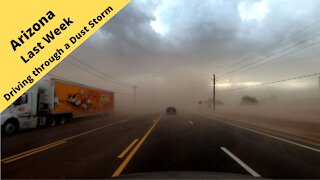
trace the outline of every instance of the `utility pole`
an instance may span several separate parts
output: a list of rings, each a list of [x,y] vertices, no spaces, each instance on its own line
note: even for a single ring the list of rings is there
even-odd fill
[[[215,98],[216,100],[215,95],[215,89],[216,81],[215,74],[213,74],[213,80],[212,78],[213,82],[213,113],[215,113],[215,107],[216,103]]]
[[[320,98],[320,75],[319,77],[319,100]]]
[[[134,105],[136,108],[136,90],[137,86],[133,86],[134,90]]]

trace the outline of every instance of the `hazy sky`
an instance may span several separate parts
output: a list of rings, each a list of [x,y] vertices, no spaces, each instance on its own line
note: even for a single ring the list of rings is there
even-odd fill
[[[238,87],[319,72],[320,68],[320,45],[316,45],[288,56],[265,58],[277,52],[280,56],[320,41],[320,0],[314,0],[133,0],[132,2],[73,53],[73,55],[100,70],[121,80],[137,85],[139,94],[148,94],[152,96],[156,93],[158,98],[171,100],[173,96],[187,101],[188,98],[196,99],[210,92],[210,81],[212,72],[218,75],[226,73],[252,62],[263,59],[270,62],[219,81],[217,91],[226,88]],[[83,71],[63,61],[52,73],[71,80],[121,92],[132,93],[132,88],[119,86]],[[313,88],[318,86],[316,77],[301,81],[289,82],[278,87],[285,88]],[[310,26],[304,31],[293,36],[289,35]],[[66,61],[81,65],[71,58],[67,58]],[[273,45],[277,45],[267,51],[260,51]],[[242,60],[249,56],[254,56],[250,59]]]

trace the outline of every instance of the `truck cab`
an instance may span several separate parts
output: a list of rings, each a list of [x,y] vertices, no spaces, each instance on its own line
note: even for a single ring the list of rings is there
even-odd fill
[[[1,122],[2,132],[7,135],[10,135],[16,132],[21,129],[25,129],[34,128],[37,126],[37,89],[35,88],[31,88],[31,89],[18,98],[17,100],[1,113]]]
[[[46,125],[54,126],[56,122],[55,123],[56,118],[49,118],[54,107],[54,92],[53,94],[54,89],[52,85],[52,81],[49,79],[42,79],[31,88],[25,93],[21,96],[5,110],[1,114],[1,123],[2,133],[5,135],[11,135],[15,133],[20,130],[36,128],[37,126]]]

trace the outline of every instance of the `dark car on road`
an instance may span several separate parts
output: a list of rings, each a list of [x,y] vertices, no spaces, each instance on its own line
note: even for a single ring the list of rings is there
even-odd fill
[[[172,115],[177,114],[177,111],[175,107],[168,107],[166,111],[166,114],[168,114]]]

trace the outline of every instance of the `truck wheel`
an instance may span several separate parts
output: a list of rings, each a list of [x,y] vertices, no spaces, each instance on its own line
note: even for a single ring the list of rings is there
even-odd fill
[[[48,124],[49,127],[54,127],[56,124],[56,118],[50,118]]]
[[[66,117],[62,117],[60,120],[60,125],[64,125],[66,122]]]
[[[5,123],[2,127],[2,132],[6,135],[13,135],[18,129],[18,125],[14,120],[10,120],[6,122]]]

